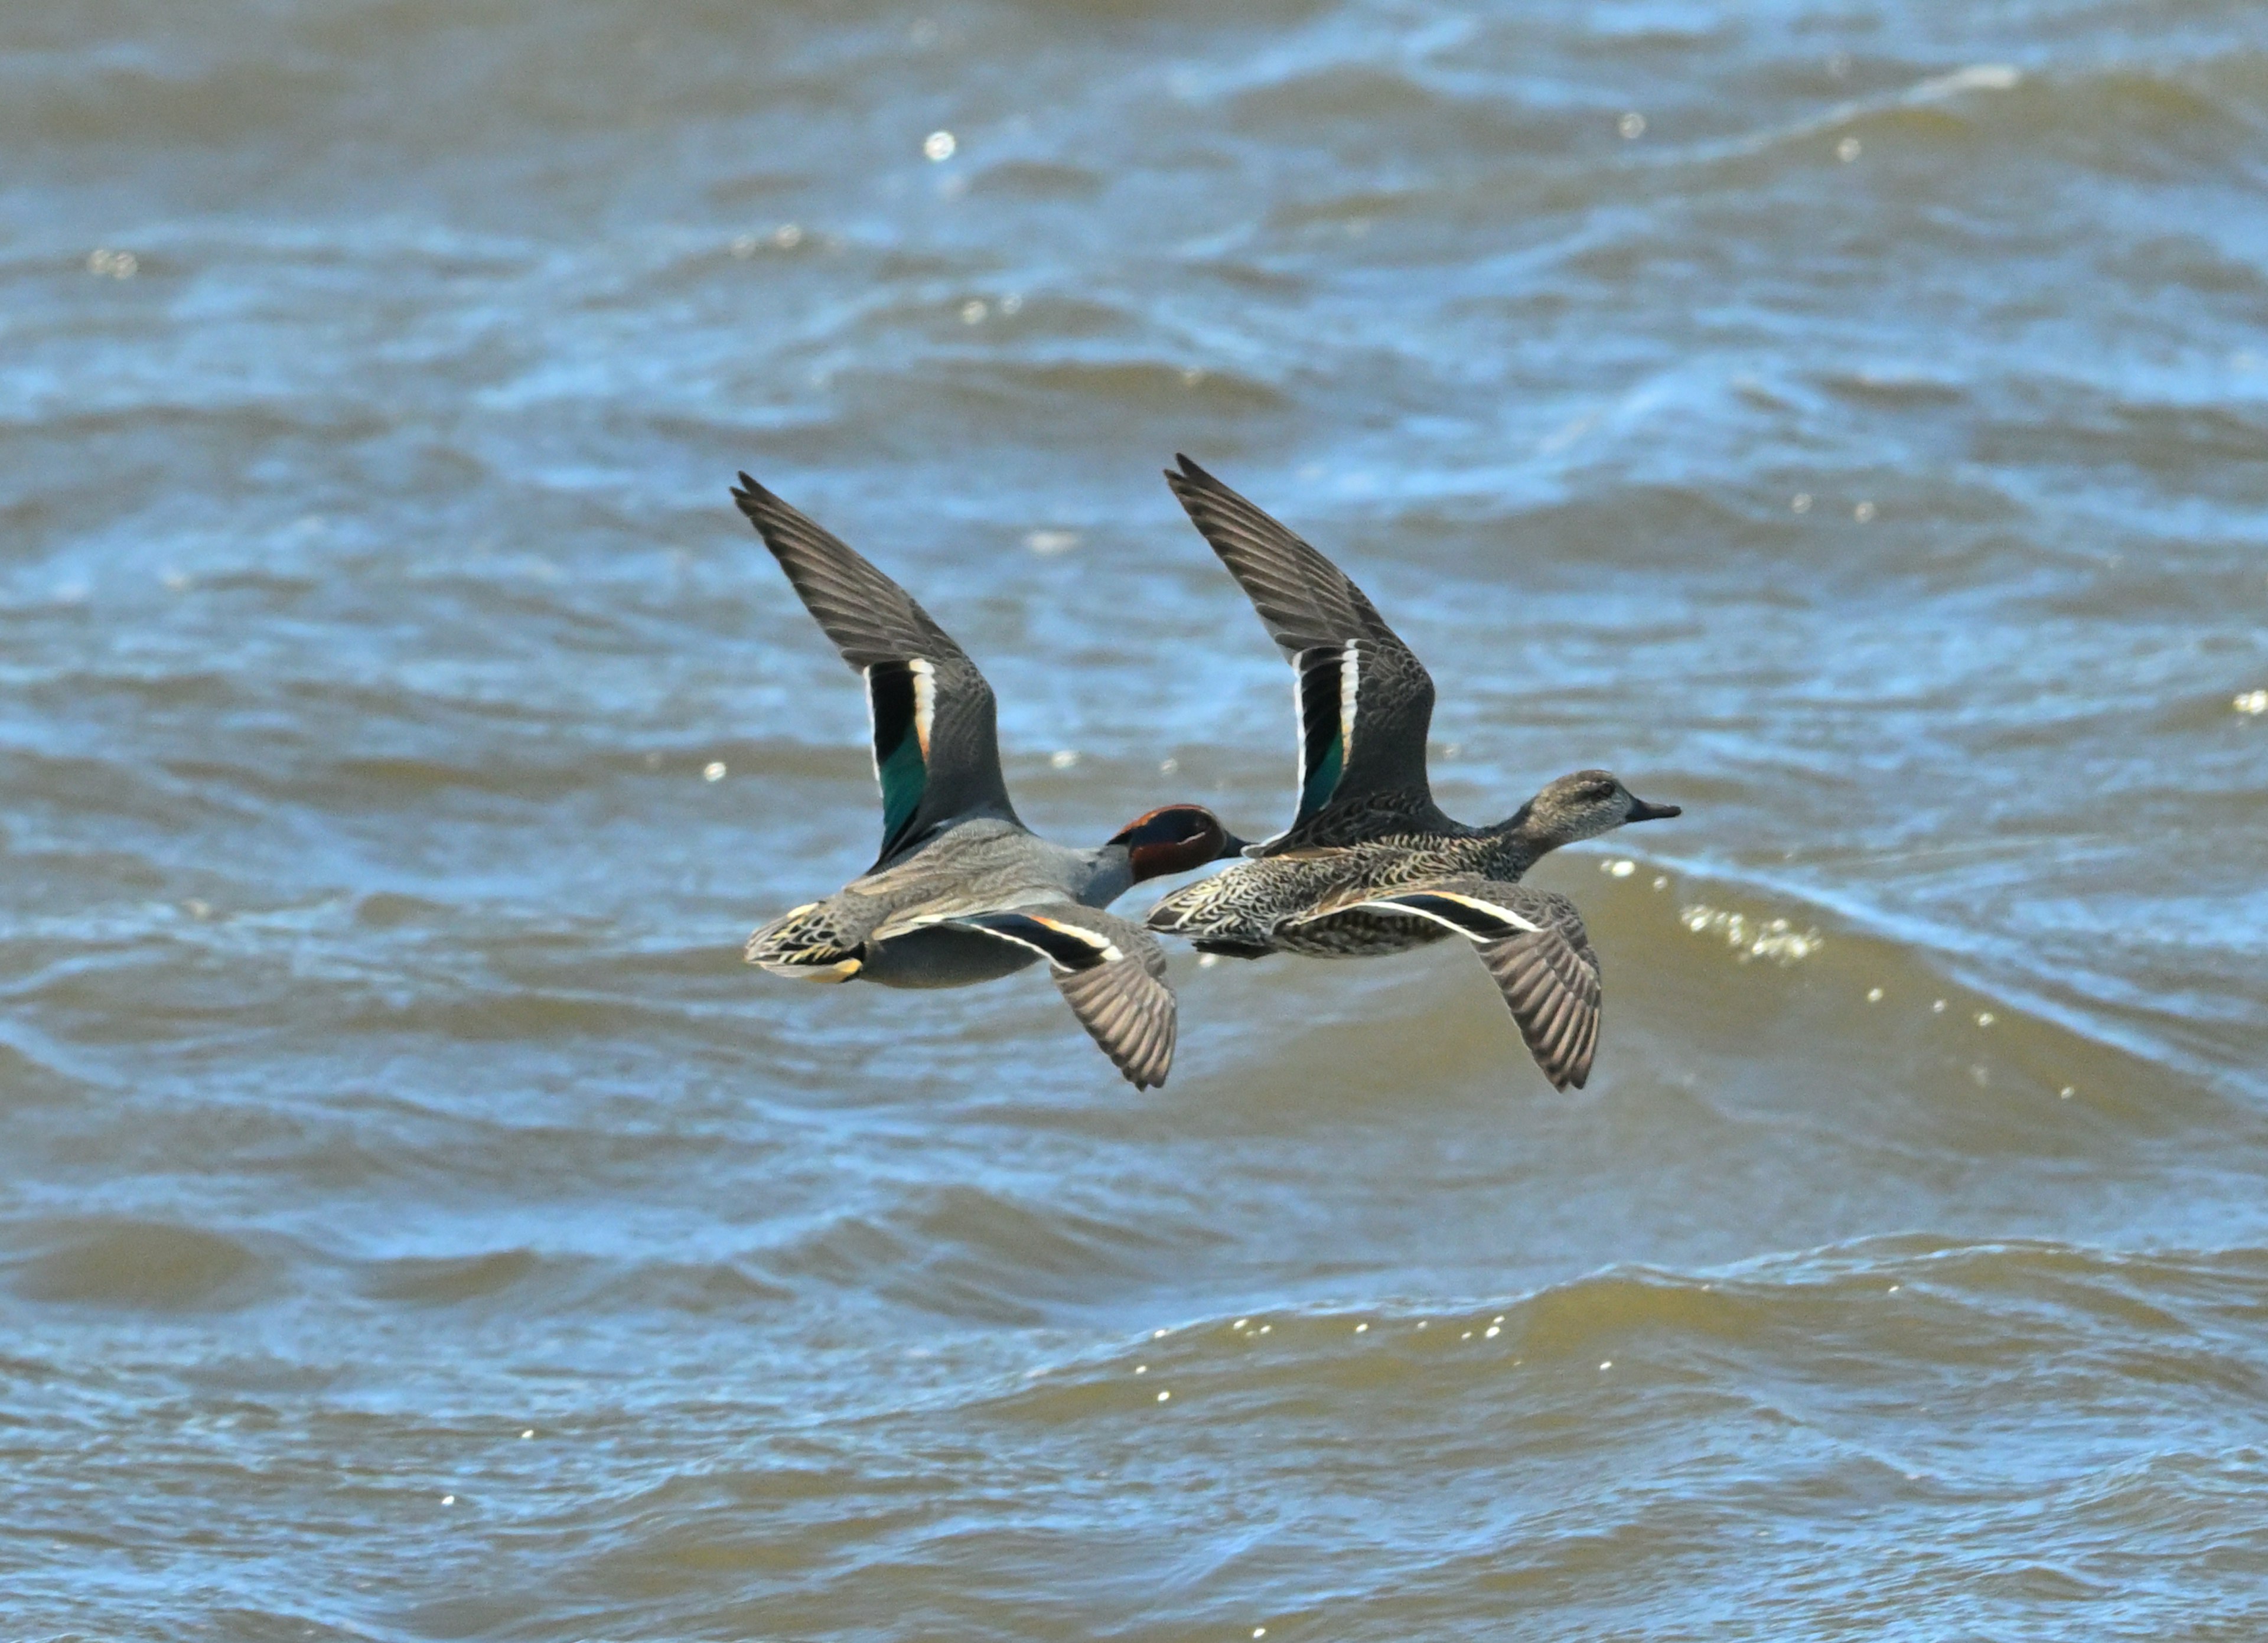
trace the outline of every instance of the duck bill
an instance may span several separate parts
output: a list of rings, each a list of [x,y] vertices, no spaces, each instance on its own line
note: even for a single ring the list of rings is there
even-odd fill
[[[1223,844],[1211,859],[1215,860],[1233,859],[1241,857],[1250,848],[1251,843],[1223,829]]]
[[[1632,804],[1624,819],[1626,823],[1631,823],[1675,818],[1682,814],[1682,807],[1675,805],[1658,805],[1633,798]]]

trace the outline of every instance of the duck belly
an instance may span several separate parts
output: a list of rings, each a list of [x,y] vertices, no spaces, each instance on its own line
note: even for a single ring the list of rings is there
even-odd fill
[[[1037,953],[982,932],[939,925],[917,929],[880,943],[868,943],[857,978],[892,987],[911,989],[954,988],[992,981],[1042,961]]]
[[[1421,917],[1358,910],[1279,928],[1274,933],[1274,943],[1278,948],[1308,956],[1329,958],[1359,958],[1399,953],[1440,940],[1452,932],[1437,922]]]

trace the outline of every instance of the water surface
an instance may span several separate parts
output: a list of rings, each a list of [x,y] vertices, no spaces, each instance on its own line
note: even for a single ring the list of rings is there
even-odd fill
[[[1455,6],[1419,0],[963,5],[51,0],[0,20],[0,1632],[108,1639],[2250,1639],[2268,1625],[2268,20],[2240,4]],[[1164,1091],[1130,1092],[1035,976],[949,995],[792,987],[738,962],[745,931],[863,868],[877,829],[859,694],[725,496],[745,467],[898,573],[988,670],[1023,814],[1069,841],[1186,797],[1256,836],[1284,823],[1292,749],[1282,665],[1156,475],[1177,449],[1208,463],[1345,562],[1436,674],[1435,785],[1453,814],[1492,819],[1561,770],[1602,763],[1686,816],[1565,853],[1536,876],[1581,902],[1608,976],[1605,1047],[1587,1091],[1551,1094],[1469,955],[1177,968],[1182,1050]]]

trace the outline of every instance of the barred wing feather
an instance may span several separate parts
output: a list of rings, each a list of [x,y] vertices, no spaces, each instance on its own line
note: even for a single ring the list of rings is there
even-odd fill
[[[743,473],[733,498],[779,563],[807,609],[865,682],[872,721],[874,765],[884,808],[883,836],[875,867],[885,865],[951,821],[979,814],[1015,820],[998,760],[995,696],[974,662],[903,589],[835,536]]]
[[[1357,586],[1322,553],[1184,455],[1165,476],[1191,519],[1250,599],[1267,629],[1294,667],[1300,744],[1297,806],[1293,823],[1263,852],[1274,853],[1311,844],[1344,844],[1407,829],[1411,821],[1436,817],[1425,771],[1425,746],[1435,696],[1430,675]]]
[[[1002,911],[968,913],[940,920],[1028,947],[1048,959],[1051,977],[1085,1029],[1129,1081],[1140,1089],[1161,1086],[1170,1071],[1176,1040],[1177,1003],[1167,982],[1165,954],[1156,939],[1139,926],[1105,911],[1067,902]]]
[[[1574,906],[1564,896],[1486,879],[1462,878],[1341,896],[1308,917],[1318,917],[1355,908],[1418,915],[1442,925],[1470,939],[1503,994],[1535,1061],[1556,1089],[1586,1085],[1597,1046],[1602,996],[1600,965]]]

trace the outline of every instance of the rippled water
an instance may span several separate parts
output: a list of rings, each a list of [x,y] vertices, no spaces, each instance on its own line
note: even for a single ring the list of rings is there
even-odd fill
[[[967,5],[48,0],[0,11],[0,1634],[123,1639],[2258,1638],[2268,1620],[2268,13],[2241,4],[1474,8],[1418,0]],[[1435,671],[1437,788],[1454,814],[1492,817],[1560,770],[1602,763],[1686,816],[1554,859],[1605,958],[1607,1035],[1589,1091],[1552,1095],[1469,956],[1178,969],[1183,1047],[1163,1092],[1130,1093],[1034,976],[949,995],[791,988],[738,963],[746,929],[863,867],[877,826],[858,692],[725,497],[744,466],[900,573],[989,670],[1025,815],[1082,841],[1169,797],[1211,802],[1248,835],[1283,825],[1291,757],[1283,667],[1155,473],[1186,449],[1341,556]]]

